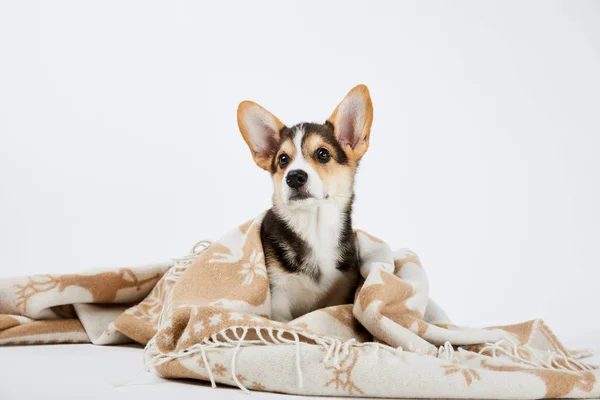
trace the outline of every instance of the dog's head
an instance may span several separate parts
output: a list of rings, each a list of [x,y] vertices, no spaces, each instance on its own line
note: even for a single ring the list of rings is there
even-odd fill
[[[331,202],[340,205],[349,204],[353,195],[354,176],[360,160],[368,148],[373,111],[368,88],[363,85],[358,85],[349,92],[324,124],[303,123],[290,127],[285,126],[279,119],[257,104],[249,101],[244,101],[239,105],[237,115],[239,128],[252,153],[254,160],[258,166],[270,172],[274,183],[274,204],[280,207],[292,208],[305,207]]]

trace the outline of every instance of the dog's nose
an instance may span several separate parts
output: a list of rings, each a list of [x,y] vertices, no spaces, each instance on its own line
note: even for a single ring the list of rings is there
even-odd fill
[[[304,171],[300,169],[289,171],[286,178],[286,182],[288,186],[294,189],[297,189],[303,186],[307,182],[308,178],[308,174]]]

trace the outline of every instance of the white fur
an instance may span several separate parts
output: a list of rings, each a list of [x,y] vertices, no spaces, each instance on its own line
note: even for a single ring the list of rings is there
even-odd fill
[[[283,204],[275,204],[278,213],[292,230],[309,245],[312,251],[308,259],[304,260],[306,266],[320,268],[321,278],[318,284],[310,277],[304,274],[295,274],[281,273],[276,270],[269,270],[269,277],[273,287],[271,300],[272,304],[272,318],[281,321],[288,321],[298,316],[320,307],[342,304],[346,297],[346,293],[342,291],[336,296],[329,297],[327,304],[323,304],[333,284],[347,278],[342,272],[337,269],[338,247],[343,221],[341,207],[324,193],[324,186],[318,174],[304,158],[302,154],[301,145],[304,133],[300,127],[294,138],[294,145],[296,149],[296,156],[288,168],[282,183]],[[307,189],[315,198],[293,202],[289,202],[290,188],[284,183],[288,172],[295,169],[301,169],[308,173]]]
[[[293,141],[296,153],[292,162],[287,168],[282,181],[282,195],[284,203],[292,207],[299,206],[297,205],[303,206],[316,200],[323,200],[325,197],[324,186],[318,174],[303,156],[301,147],[304,134],[304,132],[301,125],[300,127],[296,129],[294,139]],[[298,201],[290,202],[289,198],[291,189],[285,182],[289,172],[298,169],[305,171],[308,175],[308,180],[306,184],[306,188],[308,191],[315,199],[309,199],[299,202]]]
[[[304,264],[318,267],[321,273],[321,278],[317,284],[311,277],[304,274],[295,274],[281,273],[274,269],[269,269],[269,277],[273,287],[271,300],[272,318],[279,321],[288,321],[320,307],[342,304],[348,294],[342,291],[338,296],[329,297],[327,304],[322,304],[329,294],[329,290],[336,282],[347,279],[345,275],[337,269],[338,246],[342,225],[342,211],[334,203],[313,205],[305,208],[296,208],[292,210],[278,210],[291,229],[309,244],[312,251]]]

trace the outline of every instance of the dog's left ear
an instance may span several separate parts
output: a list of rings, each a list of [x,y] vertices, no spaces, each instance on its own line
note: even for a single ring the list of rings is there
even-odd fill
[[[270,170],[271,160],[277,149],[281,129],[285,127],[283,123],[276,117],[268,111],[256,103],[249,101],[243,101],[238,108],[237,115],[238,125],[241,133],[245,141],[251,150],[255,163],[260,167],[266,170]]]
[[[364,85],[358,85],[351,90],[337,107],[331,116],[328,120],[334,126],[334,133],[337,139],[347,153],[357,161],[361,158],[368,149],[369,143],[370,132],[373,116],[373,107],[368,88]]]

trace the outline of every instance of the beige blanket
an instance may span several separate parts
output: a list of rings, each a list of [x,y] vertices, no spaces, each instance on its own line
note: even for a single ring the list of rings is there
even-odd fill
[[[210,246],[198,245],[189,257],[170,263],[81,274],[35,276],[0,280],[0,344],[71,343],[117,344],[133,341],[146,345],[144,352],[146,369],[155,369],[162,377],[199,379],[253,390],[312,395],[421,398],[464,398],[523,399],[573,397],[587,398],[600,396],[600,369],[583,361],[591,352],[567,350],[542,321],[536,320],[509,326],[479,329],[454,326],[442,310],[430,299],[426,275],[417,256],[409,250],[393,251],[379,239],[360,231],[355,232],[363,279],[356,291],[354,303],[318,310],[286,324],[270,321],[270,290],[260,238],[261,216],[246,223]]]

